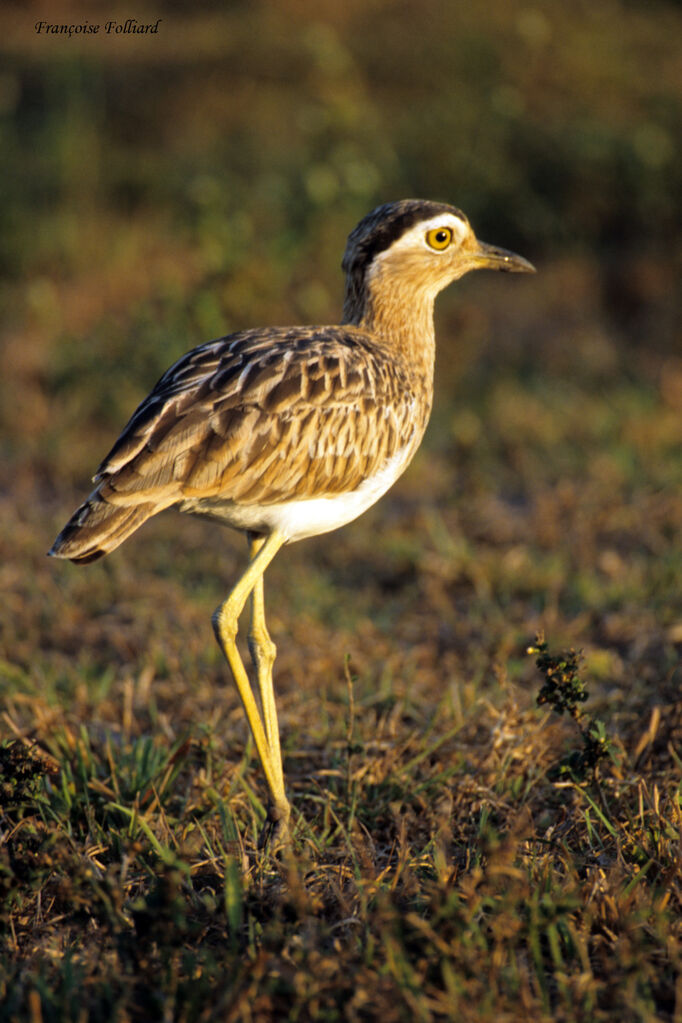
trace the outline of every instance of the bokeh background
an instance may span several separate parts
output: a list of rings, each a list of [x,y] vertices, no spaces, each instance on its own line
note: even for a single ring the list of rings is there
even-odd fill
[[[168,513],[149,523],[114,556],[85,569],[46,560],[46,551],[132,410],[175,357],[204,340],[257,324],[337,321],[343,292],[340,261],[347,234],[362,215],[381,201],[414,196],[449,201],[466,210],[481,239],[519,251],[538,267],[537,277],[472,274],[439,298],[436,408],[422,450],[402,480],[378,506],[344,531],[284,550],[268,573],[269,618],[280,653],[276,672],[289,774],[295,797],[344,735],[349,654],[362,728],[388,742],[406,731],[468,725],[470,769],[493,727],[490,709],[513,697],[533,721],[537,675],[524,650],[539,628],[555,644],[582,648],[594,706],[623,743],[635,744],[655,705],[662,708],[660,748],[680,740],[682,340],[680,336],[682,9],[667,0],[489,0],[484,4],[429,0],[233,0],[229,3],[4,3],[0,7],[0,301],[3,315],[0,390],[0,679],[6,732],[50,741],[86,723],[94,743],[102,727],[171,744],[186,732],[199,744],[209,736],[233,780],[246,738],[241,712],[214,643],[208,617],[244,564],[243,541],[218,527]],[[97,36],[36,33],[39,22],[102,25]],[[160,25],[156,34],[106,34],[104,24],[129,18]],[[513,744],[512,728],[494,734]]]

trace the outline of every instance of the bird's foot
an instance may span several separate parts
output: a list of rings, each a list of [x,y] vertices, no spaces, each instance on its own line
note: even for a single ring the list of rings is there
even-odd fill
[[[260,850],[267,849],[274,854],[278,854],[284,851],[290,851],[292,847],[292,836],[290,826],[290,806],[288,802],[277,804],[269,801],[266,820],[259,837],[258,846]]]

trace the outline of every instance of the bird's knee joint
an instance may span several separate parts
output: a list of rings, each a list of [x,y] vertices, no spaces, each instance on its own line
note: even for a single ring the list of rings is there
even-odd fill
[[[277,650],[276,646],[270,637],[267,631],[259,629],[253,629],[249,632],[248,641],[249,650],[254,661],[263,661],[272,665],[276,657]]]
[[[238,620],[229,605],[229,600],[222,604],[214,611],[211,619],[214,632],[219,644],[223,644],[227,642],[235,642],[238,630]]]

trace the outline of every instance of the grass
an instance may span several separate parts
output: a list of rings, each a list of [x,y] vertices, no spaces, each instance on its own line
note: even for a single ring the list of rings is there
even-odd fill
[[[91,1018],[204,1018],[209,1010],[259,1018],[366,1018],[384,1010],[392,1018],[484,1018],[493,1012],[514,1020],[520,1008],[534,1018],[647,1019],[672,1017],[676,995],[680,821],[679,786],[667,764],[672,728],[654,714],[632,749],[621,739],[618,756],[582,782],[555,767],[575,739],[530,708],[522,709],[512,691],[498,704],[483,700],[461,724],[443,729],[442,712],[427,724],[402,701],[357,701],[340,717],[343,728],[316,735],[286,763],[297,815],[297,858],[283,864],[256,850],[255,839],[264,812],[242,760],[215,761],[212,735],[176,743],[73,731],[65,722],[41,745],[15,739],[3,747],[5,835],[2,868],[7,948],[16,965],[4,979],[5,1011],[18,1016],[39,999],[43,1019],[75,1019],[84,1000]]]
[[[418,1020],[676,1023],[682,1019],[680,868],[682,709],[680,690],[681,360],[677,290],[679,11],[661,1],[650,10],[610,0],[575,13],[558,5],[519,10],[496,0],[485,11],[437,2],[423,21],[423,5],[366,6],[234,5],[226,12],[175,8],[152,51],[71,39],[68,52],[38,40],[20,13],[2,12],[0,98],[4,192],[0,289],[4,328],[0,405],[0,1018],[19,1021]],[[257,848],[266,793],[235,690],[212,636],[209,617],[245,563],[243,543],[218,527],[168,513],[149,523],[115,555],[86,569],[47,561],[44,554],[133,407],[173,358],[203,339],[257,323],[335,320],[338,313],[340,249],[346,232],[375,201],[411,193],[454,200],[467,210],[485,240],[516,248],[540,266],[536,279],[469,276],[438,304],[437,395],[424,448],[394,490],[356,524],[281,552],[267,573],[268,620],[278,647],[276,678],[287,781],[294,808],[296,858],[282,861]]]

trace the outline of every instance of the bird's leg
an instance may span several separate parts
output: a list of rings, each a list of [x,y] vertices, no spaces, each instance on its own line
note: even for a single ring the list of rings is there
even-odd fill
[[[264,606],[264,580],[262,574],[256,582],[251,593],[251,622],[248,637],[249,650],[257,675],[266,738],[284,789],[279,730],[272,674],[276,653],[276,646],[272,641],[266,626]],[[250,554],[252,559],[256,557],[264,542],[264,538],[250,534],[249,539]]]
[[[279,730],[272,672],[277,650],[267,630],[264,607],[264,580],[262,574],[254,585],[251,595],[251,621],[248,639],[249,650],[257,675],[265,733],[269,748],[272,766],[276,770],[284,801],[272,797],[268,811],[268,824],[262,838],[267,839],[272,835],[275,844],[288,844],[290,840],[289,825],[290,807],[285,794]],[[251,558],[255,558],[265,542],[264,538],[249,533],[249,543]]]
[[[278,836],[285,842],[288,838],[287,825],[290,809],[285,794],[273,693],[263,707],[266,723],[264,727],[247,674],[236,644],[239,616],[252,590],[259,584],[262,592],[262,579],[264,571],[285,540],[279,533],[273,532],[259,544],[249,565],[227,598],[214,612],[212,620],[216,638],[228,662],[240,695],[266,779],[275,811],[276,820],[284,820],[284,827],[278,827]],[[278,738],[275,750],[270,746],[273,726]]]

